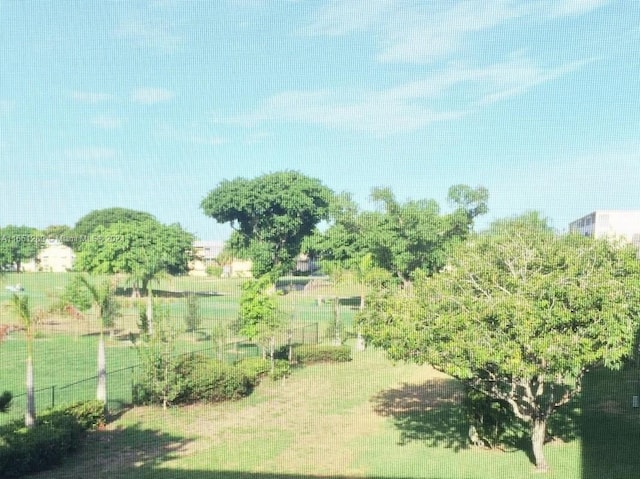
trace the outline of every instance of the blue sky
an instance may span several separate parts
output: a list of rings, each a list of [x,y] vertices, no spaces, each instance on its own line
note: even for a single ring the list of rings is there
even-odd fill
[[[42,228],[52,224],[71,224],[93,209],[118,206],[148,211],[165,223],[179,222],[202,239],[224,239],[229,230],[203,215],[198,204],[222,180],[293,168],[318,179],[336,191],[349,191],[363,208],[372,208],[367,199],[372,186],[390,186],[399,199],[435,198],[446,208],[446,190],[457,182],[488,187],[490,212],[479,225],[536,208],[561,229],[575,218],[597,209],[640,208],[640,1],[573,0],[481,1],[355,0],[154,0],[0,0],[0,225],[21,224]]]

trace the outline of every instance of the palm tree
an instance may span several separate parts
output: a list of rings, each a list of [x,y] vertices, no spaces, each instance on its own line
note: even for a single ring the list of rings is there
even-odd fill
[[[12,301],[12,308],[15,315],[25,329],[27,348],[26,371],[26,396],[25,427],[30,428],[35,427],[36,415],[34,379],[33,360],[33,342],[36,326],[38,322],[39,316],[32,313],[29,303],[29,296],[20,296],[13,294]]]
[[[134,270],[129,279],[134,286],[134,291],[144,290],[147,294],[146,311],[146,316],[148,323],[148,334],[153,335],[153,292],[151,286],[152,281],[158,283],[160,279],[167,274],[163,262],[147,258],[145,251],[140,254],[146,259],[142,265]]]
[[[96,399],[104,403],[106,409],[107,399],[107,387],[106,360],[104,330],[112,327],[116,318],[119,314],[119,305],[116,301],[114,295],[114,287],[108,280],[99,285],[90,282],[85,276],[81,276],[81,280],[91,295],[96,309],[96,315],[99,322],[100,332],[99,337],[97,363],[98,363],[98,380],[96,394]]]

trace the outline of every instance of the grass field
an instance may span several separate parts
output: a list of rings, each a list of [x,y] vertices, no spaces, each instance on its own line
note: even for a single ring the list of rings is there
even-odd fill
[[[35,475],[33,479],[109,478],[198,479],[354,478],[511,479],[542,477],[533,470],[526,440],[515,440],[503,450],[485,450],[469,447],[466,439],[467,423],[459,403],[460,383],[424,366],[390,363],[381,351],[371,350],[355,354],[352,363],[313,365],[295,370],[291,376],[281,381],[265,380],[252,395],[240,401],[163,410],[154,407],[120,408],[105,429],[91,433],[85,447],[58,469]],[[594,370],[586,375],[582,397],[559,411],[549,426],[554,438],[544,449],[552,470],[543,477],[557,479],[634,479],[640,476],[640,455],[636,452],[640,437],[640,413],[631,406],[631,397],[638,394],[639,371],[634,365],[617,372]],[[96,335],[61,333],[52,326],[36,343],[36,387],[73,382],[94,374]],[[238,284],[180,278],[158,290],[175,292],[201,289],[203,311],[207,311],[203,329],[232,317],[237,306]],[[332,317],[331,307],[317,306],[317,296],[348,295],[353,292],[316,291],[291,293],[281,298],[296,321],[329,323]],[[18,332],[0,346],[0,390],[23,383],[24,344]],[[123,341],[111,340],[107,351],[111,371],[136,361],[135,351]],[[34,288],[44,305],[52,298],[36,290],[42,286],[34,275],[23,275],[25,289]],[[123,375],[122,386],[110,378],[110,396],[127,395],[128,379]],[[72,400],[87,393],[92,398],[94,383],[68,388]],[[182,349],[201,347],[209,343],[185,334],[180,338]],[[181,298],[162,298],[178,313]],[[344,306],[344,321],[350,323],[354,311]],[[60,401],[67,400],[64,390],[56,389]],[[39,397],[39,404],[47,401],[46,397]],[[63,282],[57,279],[48,288]]]

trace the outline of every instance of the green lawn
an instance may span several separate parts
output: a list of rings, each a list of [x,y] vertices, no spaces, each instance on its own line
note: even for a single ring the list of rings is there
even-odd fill
[[[352,363],[309,366],[298,370],[283,382],[264,381],[250,397],[236,402],[162,410],[147,407],[128,410],[104,430],[92,433],[84,450],[67,461],[63,467],[34,477],[55,479],[85,477],[106,478],[258,479],[340,477],[463,479],[538,478],[526,449],[486,450],[469,447],[465,440],[466,424],[458,403],[460,388],[457,382],[436,374],[427,367],[401,364],[393,366],[378,350],[355,354]],[[553,469],[542,477],[557,479],[636,478],[639,464],[630,435],[609,445],[612,419],[598,419],[602,407],[615,408],[607,397],[612,391],[611,385],[632,374],[627,371],[618,373],[595,372],[587,382],[586,394],[593,396],[581,414],[580,405],[573,405],[554,426],[558,437],[544,448]],[[615,414],[626,416],[629,432],[640,438],[637,414],[628,408]],[[606,428],[610,434],[594,434]]]
[[[352,363],[310,366],[295,370],[292,376],[281,382],[264,381],[251,396],[236,402],[162,410],[157,408],[120,408],[130,398],[130,371],[109,375],[110,406],[118,413],[106,429],[90,434],[85,448],[60,468],[34,476],[38,479],[82,478],[225,479],[255,479],[340,477],[463,479],[526,478],[541,477],[534,471],[526,440],[515,440],[504,450],[483,450],[469,447],[466,440],[467,423],[459,405],[460,384],[425,367],[390,363],[380,351],[369,350],[355,354]],[[640,477],[640,454],[636,454],[640,433],[640,411],[631,407],[631,396],[639,394],[639,370],[632,366],[617,372],[594,370],[585,377],[583,397],[559,411],[549,426],[554,439],[544,448],[552,470],[543,477],[557,479],[630,479]],[[85,381],[66,388],[61,387],[95,375],[96,334],[74,334],[73,329],[63,333],[54,330],[43,332],[35,345],[36,388],[50,388],[38,393],[37,407],[49,405],[54,384],[57,404],[94,396],[95,380]],[[174,278],[158,285],[159,301],[167,305],[179,327],[184,304],[177,291],[199,291],[204,318],[202,333],[219,321],[227,322],[235,318],[240,282],[205,278]],[[279,299],[295,326],[319,322],[321,334],[333,321],[332,304],[318,304],[318,296],[356,298],[352,291],[289,292]],[[24,343],[21,333],[14,333],[0,347],[0,389],[22,390],[24,382]],[[56,298],[54,292],[63,288],[68,275],[43,274],[19,276],[37,306],[45,308]],[[123,340],[111,339],[107,351],[110,372],[137,363],[137,353]],[[181,335],[175,349],[183,351],[210,347],[206,334]],[[357,305],[354,299],[343,302],[339,315],[349,332]],[[120,299],[131,316],[125,327],[134,327],[138,304],[124,296]],[[20,415],[22,398],[17,398],[12,416]],[[7,322],[7,309],[1,306],[0,323]],[[5,303],[11,295],[0,292],[0,303]]]

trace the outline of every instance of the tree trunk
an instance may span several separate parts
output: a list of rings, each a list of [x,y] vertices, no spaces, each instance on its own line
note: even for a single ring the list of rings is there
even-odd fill
[[[35,400],[34,379],[33,362],[31,353],[29,353],[27,357],[26,366],[26,400],[25,423],[25,427],[30,428],[35,427],[36,415]]]
[[[531,437],[532,445],[532,449],[536,465],[536,472],[546,472],[549,468],[544,455],[543,448],[546,435],[546,418],[542,418],[538,417],[533,420]]]
[[[152,290],[147,284],[147,298],[146,313],[148,324],[148,332],[150,336],[153,335],[154,326],[153,323],[153,299]]]
[[[106,408],[107,398],[107,388],[106,365],[106,358],[105,347],[104,334],[101,330],[98,346],[98,355],[97,359],[98,365],[98,378],[96,394],[96,399],[104,403]]]

